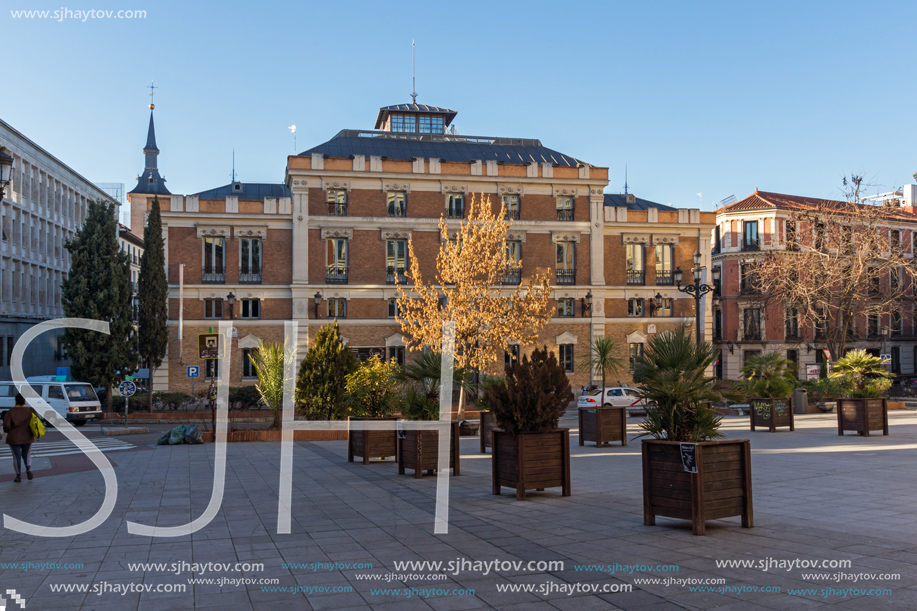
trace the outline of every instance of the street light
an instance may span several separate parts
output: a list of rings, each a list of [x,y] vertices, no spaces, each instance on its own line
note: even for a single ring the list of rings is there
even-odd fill
[[[0,200],[5,196],[5,189],[10,183],[14,158],[8,153],[7,149],[0,148]]]
[[[231,291],[226,297],[229,305],[230,315],[231,322],[234,318],[234,305],[236,297]]]
[[[582,314],[584,318],[591,311],[593,298],[591,291],[589,291],[581,301],[582,305]]]
[[[882,361],[882,365],[887,365],[886,360],[883,358],[886,353],[886,341],[889,335],[889,328],[886,326],[882,326],[880,330],[880,334],[882,338],[882,344],[881,355],[883,356]]]
[[[695,301],[696,332],[695,330],[697,344],[699,345],[703,342],[702,327],[702,313],[700,303],[702,296],[707,293],[715,290],[715,285],[702,284],[701,281],[702,273],[705,268],[701,266],[701,255],[699,251],[696,251],[693,256],[694,267],[692,270],[694,280],[693,284],[682,286],[681,283],[683,273],[679,266],[674,272],[674,277],[679,291],[693,296]],[[719,267],[715,267],[712,271],[713,279],[715,284],[719,281]]]
[[[320,292],[317,292],[313,298],[314,300],[315,316],[314,316],[317,320],[319,317],[319,305],[322,299],[322,296]]]

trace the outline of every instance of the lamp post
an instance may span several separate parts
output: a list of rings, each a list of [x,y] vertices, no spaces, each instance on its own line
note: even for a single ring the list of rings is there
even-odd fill
[[[702,327],[702,314],[700,302],[703,295],[716,289],[715,285],[709,285],[701,283],[702,272],[705,268],[701,266],[701,255],[699,251],[696,251],[693,256],[694,264],[693,272],[694,283],[683,286],[681,284],[683,273],[679,266],[674,272],[674,277],[679,291],[693,296],[695,301],[696,327],[695,333],[698,346],[703,342]],[[714,283],[719,282],[719,267],[715,267],[712,272]]]
[[[314,307],[315,313],[314,318],[317,319],[319,318],[319,306],[322,299],[322,296],[320,292],[318,292],[313,296],[314,302]]]
[[[4,198],[6,188],[10,183],[14,159],[8,152],[6,149],[0,148],[0,199]]]
[[[229,305],[230,315],[230,321],[234,320],[234,305],[236,297],[231,291],[226,297],[226,299]]]
[[[889,328],[886,326],[882,326],[880,330],[880,334],[882,339],[882,344],[881,355],[885,356],[886,352],[886,341],[889,335]],[[888,366],[890,365],[889,361],[883,358],[882,363],[883,366]]]
[[[593,296],[590,290],[581,301],[582,311],[582,316],[584,317],[591,312],[592,306]]]

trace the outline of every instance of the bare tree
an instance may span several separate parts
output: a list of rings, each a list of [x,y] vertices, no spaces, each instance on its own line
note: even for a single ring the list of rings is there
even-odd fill
[[[866,204],[860,201],[862,177],[856,175],[844,179],[846,201],[814,200],[791,211],[786,221],[783,249],[770,251],[759,258],[752,272],[754,288],[771,304],[781,304],[789,310],[794,310],[800,324],[815,330],[815,340],[824,340],[834,359],[844,356],[848,342],[878,333],[883,317],[888,317],[891,332],[900,331],[901,317],[906,307],[914,301],[911,288],[917,269],[913,258],[906,256],[912,245],[904,243],[903,227],[917,223],[917,218],[892,206]],[[857,318],[866,323],[865,328],[855,326]]]

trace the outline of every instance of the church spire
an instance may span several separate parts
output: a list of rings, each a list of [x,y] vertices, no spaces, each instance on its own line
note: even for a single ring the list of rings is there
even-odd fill
[[[165,180],[158,171],[158,160],[159,150],[156,144],[153,111],[155,107],[152,102],[152,98],[155,87],[151,82],[151,102],[148,107],[151,109],[147,139],[143,151],[145,158],[143,173],[139,176],[137,186],[129,193],[136,194],[170,195],[170,191],[164,185]]]

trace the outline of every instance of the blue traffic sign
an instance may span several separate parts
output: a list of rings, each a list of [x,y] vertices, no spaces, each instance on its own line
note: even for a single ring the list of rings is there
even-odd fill
[[[187,378],[195,378],[200,377],[200,370],[199,366],[187,366]]]
[[[123,396],[128,397],[132,396],[136,393],[137,389],[135,382],[125,380],[119,386],[119,391]]]

